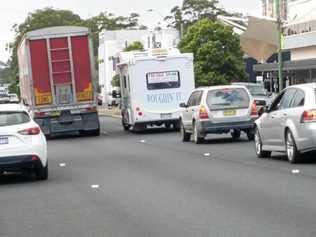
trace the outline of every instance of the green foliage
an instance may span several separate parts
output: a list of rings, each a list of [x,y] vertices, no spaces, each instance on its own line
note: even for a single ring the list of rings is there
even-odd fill
[[[111,85],[114,87],[120,87],[120,77],[117,73],[113,78],[111,82]]]
[[[240,48],[240,44],[239,37],[233,33],[232,29],[218,22],[207,19],[204,19],[197,22],[189,28],[187,32],[184,36],[179,45],[181,52],[190,52],[194,53],[194,62],[196,85],[199,86],[204,86],[224,84],[230,83],[231,81],[236,80],[241,81],[246,79],[243,61],[243,54]]]
[[[10,68],[8,67],[3,67],[5,68],[1,68],[0,71],[0,83],[9,83],[10,81]]]
[[[16,81],[15,81],[11,83],[8,89],[9,89],[9,93],[14,93],[20,95],[19,86],[18,82]]]
[[[126,52],[133,51],[137,51],[137,50],[139,51],[144,50],[144,47],[142,43],[138,41],[134,41],[134,42],[127,46],[123,51]]]

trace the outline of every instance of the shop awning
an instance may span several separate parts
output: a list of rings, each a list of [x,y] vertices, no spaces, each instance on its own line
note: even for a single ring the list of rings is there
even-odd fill
[[[312,69],[316,69],[316,57],[315,59],[299,60],[291,61],[287,61],[283,62],[283,69],[284,71],[297,70]],[[253,66],[254,71],[261,72],[270,72],[277,71],[278,69],[278,64],[276,63],[269,63],[265,64],[257,64]]]

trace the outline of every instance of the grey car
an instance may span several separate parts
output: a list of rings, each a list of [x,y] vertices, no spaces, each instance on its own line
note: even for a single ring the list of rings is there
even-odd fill
[[[262,109],[261,108],[266,106],[270,104],[271,103],[271,99],[264,87],[263,84],[259,83],[240,82],[236,83],[232,83],[232,85],[242,85],[246,87],[248,87],[247,88],[254,99],[256,103],[257,107],[258,110]]]
[[[280,93],[262,115],[255,123],[255,147],[256,153],[259,158],[270,157],[272,152],[285,152],[290,163],[295,163],[300,161],[301,155],[302,153],[316,150],[316,83],[311,84],[304,84],[292,86],[287,88]]]
[[[254,138],[254,121],[258,116],[255,102],[246,87],[238,85],[231,85],[229,86],[217,86],[201,88],[198,88],[193,91],[187,103],[181,103],[180,105],[183,109],[180,118],[182,141],[189,141],[193,134],[193,141],[198,144],[203,142],[207,134],[216,134],[231,133],[232,139],[238,139],[240,136],[242,131],[246,133],[250,141]]]

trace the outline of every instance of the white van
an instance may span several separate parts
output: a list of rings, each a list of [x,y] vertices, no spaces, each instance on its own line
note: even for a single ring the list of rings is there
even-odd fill
[[[143,52],[127,52],[119,54],[118,72],[120,76],[121,88],[121,96],[122,124],[125,130],[136,130],[145,129],[148,125],[152,126],[157,125],[157,127],[164,124],[168,129],[172,125],[174,129],[179,129],[179,120],[180,116],[179,103],[188,99],[194,87],[193,54],[182,54],[176,49],[152,49],[154,50]]]

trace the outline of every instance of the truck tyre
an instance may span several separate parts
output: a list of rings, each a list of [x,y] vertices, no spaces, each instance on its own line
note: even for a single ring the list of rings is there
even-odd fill
[[[37,180],[47,180],[48,178],[48,161],[45,167],[43,166],[41,162],[39,162],[39,164],[35,166],[35,175]]]
[[[121,120],[124,131],[129,131],[130,127],[130,125],[126,123],[125,122],[125,118],[123,114],[122,115],[122,120]]]

